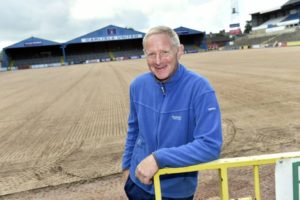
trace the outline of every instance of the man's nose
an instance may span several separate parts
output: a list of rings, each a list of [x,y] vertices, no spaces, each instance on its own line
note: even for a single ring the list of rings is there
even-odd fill
[[[161,55],[160,54],[156,54],[155,58],[155,62],[156,64],[160,64],[161,62]]]

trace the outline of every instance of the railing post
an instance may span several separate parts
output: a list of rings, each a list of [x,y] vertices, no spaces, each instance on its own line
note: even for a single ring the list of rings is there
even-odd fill
[[[227,167],[221,167],[219,170],[219,174],[221,182],[221,199],[224,200],[229,200],[229,196],[228,183],[228,178]]]
[[[253,166],[254,174],[254,180],[255,196],[256,200],[261,200],[260,191],[260,184],[259,169],[259,165],[255,165]]]
[[[160,179],[160,175],[158,172],[156,175],[155,173],[154,180],[154,184],[155,196],[155,200],[161,200],[162,198],[161,190]]]

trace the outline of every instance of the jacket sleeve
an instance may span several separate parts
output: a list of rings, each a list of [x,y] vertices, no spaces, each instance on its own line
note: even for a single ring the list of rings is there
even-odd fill
[[[122,170],[124,170],[129,169],[132,155],[134,147],[138,134],[139,131],[138,126],[138,122],[135,107],[133,97],[133,87],[131,84],[130,89],[130,108],[128,120],[128,125],[127,136],[124,151],[122,159]]]
[[[153,154],[156,159],[160,168],[169,167],[182,167],[208,162],[214,160],[218,158],[220,154],[222,146],[222,130],[221,115],[219,105],[214,91],[210,91],[200,94],[193,100],[193,104],[195,119],[195,127],[193,131],[193,140],[189,143],[176,147],[167,148],[163,148],[156,151]],[[188,134],[187,132],[182,134]]]

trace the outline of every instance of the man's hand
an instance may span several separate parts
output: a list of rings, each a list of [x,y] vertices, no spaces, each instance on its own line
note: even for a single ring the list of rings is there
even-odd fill
[[[153,155],[149,155],[149,156],[145,158],[145,159],[140,162],[136,169],[135,174],[138,179],[144,184],[150,184],[152,183],[152,179],[154,175],[158,170],[158,166],[155,159]]]

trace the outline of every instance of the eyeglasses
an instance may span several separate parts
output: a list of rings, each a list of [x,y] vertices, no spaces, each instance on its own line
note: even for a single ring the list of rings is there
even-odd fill
[[[164,50],[162,51],[157,52],[159,53],[153,52],[149,52],[145,51],[145,54],[147,58],[153,60],[157,58],[158,55],[160,59],[161,58],[166,58],[171,56],[173,52],[174,51],[168,50],[170,51]]]

